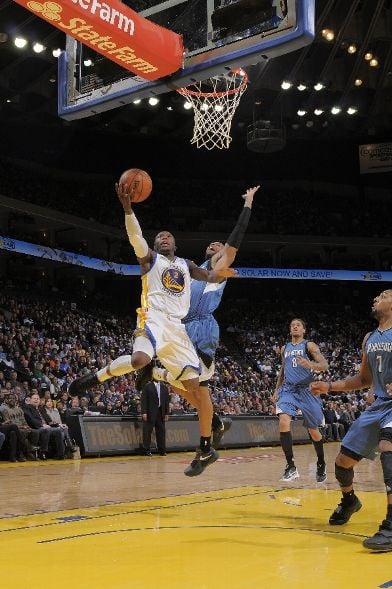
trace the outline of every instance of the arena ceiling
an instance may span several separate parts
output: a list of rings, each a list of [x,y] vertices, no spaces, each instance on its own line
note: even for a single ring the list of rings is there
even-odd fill
[[[316,0],[316,38],[312,45],[294,53],[271,60],[265,66],[255,65],[247,68],[251,83],[241,102],[233,124],[233,134],[246,134],[248,125],[257,120],[273,120],[278,125],[283,123],[287,131],[287,137],[313,140],[346,139],[375,141],[389,139],[392,128],[392,0]],[[57,117],[57,60],[52,54],[53,49],[64,47],[65,41],[63,34],[10,0],[0,0],[0,124],[16,122],[27,130],[30,124],[61,125],[82,125],[112,132],[141,133],[148,136],[170,135],[189,138],[192,126],[192,113],[183,109],[183,100],[176,92],[161,96],[160,104],[152,108],[145,99],[140,105],[129,105],[82,121],[65,122]],[[16,36],[25,37],[28,41],[27,48],[19,49],[13,44]],[[41,54],[33,53],[32,44],[36,41],[47,47]],[[325,37],[325,29],[333,30],[334,38],[329,42]],[[293,84],[289,90],[282,90],[281,83],[285,80]],[[340,113],[332,115],[331,110],[335,106],[341,109]],[[325,87],[318,91],[313,87],[319,83]],[[369,52],[377,62],[367,59]],[[307,112],[302,116],[297,115],[300,109]]]

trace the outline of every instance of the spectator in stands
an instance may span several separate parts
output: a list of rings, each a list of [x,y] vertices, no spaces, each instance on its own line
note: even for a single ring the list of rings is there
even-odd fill
[[[23,411],[18,403],[17,397],[11,393],[7,398],[5,406],[1,412],[3,416],[4,422],[16,425],[19,431],[21,438],[19,442],[19,445],[21,449],[20,455],[24,455],[31,460],[36,460],[35,449],[39,447],[39,441],[40,435],[39,431],[30,427],[27,422]]]
[[[38,393],[33,390],[30,396],[30,404],[25,405],[24,412],[27,423],[34,429],[38,430],[40,435],[40,458],[45,460],[47,456],[49,446],[49,442],[52,438],[55,442],[56,450],[55,458],[59,460],[64,459],[65,455],[65,451],[62,433],[60,427],[50,427],[50,420],[45,410],[40,405],[40,398]]]

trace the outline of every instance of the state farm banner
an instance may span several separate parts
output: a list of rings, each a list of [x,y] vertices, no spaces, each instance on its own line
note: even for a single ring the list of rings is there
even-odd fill
[[[154,80],[173,73],[181,67],[184,49],[181,36],[144,18],[124,4],[118,0],[109,0],[105,2],[97,0],[63,0],[49,1],[27,0],[14,0],[19,4],[67,34],[130,71],[145,79]]]
[[[370,173],[392,172],[392,143],[388,142],[389,143],[368,144],[359,146],[360,174]]]

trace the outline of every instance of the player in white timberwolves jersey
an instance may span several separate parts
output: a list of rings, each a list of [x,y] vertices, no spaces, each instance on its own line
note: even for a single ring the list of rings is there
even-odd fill
[[[200,445],[195,458],[185,472],[189,477],[201,473],[205,467],[217,460],[218,454],[211,445],[211,425],[213,410],[210,395],[199,388],[200,362],[194,347],[187,334],[182,320],[189,310],[191,278],[205,282],[218,283],[222,280],[236,275],[235,270],[224,267],[216,271],[198,267],[194,262],[177,257],[174,237],[168,231],[162,231],[156,236],[153,251],[148,247],[131,205],[131,196],[122,186],[116,186],[117,194],[125,212],[125,223],[130,243],[133,247],[141,268],[142,284],[141,306],[137,311],[138,316],[132,355],[125,355],[116,359],[95,374],[84,375],[71,383],[69,389],[70,395],[80,395],[89,387],[99,384],[115,376],[119,376],[143,368],[156,355],[164,366],[184,388],[191,397],[197,399],[199,413]]]
[[[191,294],[189,311],[182,321],[185,325],[186,330],[198,354],[201,364],[200,385],[205,394],[209,394],[208,383],[215,370],[215,355],[219,342],[219,326],[213,314],[220,304],[227,279],[223,279],[218,283],[210,283],[195,280],[191,280]],[[206,249],[206,260],[201,266],[208,270],[218,269],[223,265],[228,266],[233,263],[249,222],[254,196],[260,186],[256,186],[248,189],[242,197],[245,203],[236,224],[226,243],[216,242],[211,242]],[[156,367],[152,371],[145,367],[145,373],[140,380],[138,388],[142,388],[144,384],[153,378],[157,380],[166,380],[177,393],[184,395],[191,405],[196,407],[197,399],[192,398],[180,388],[183,386],[174,379],[174,375]],[[212,420],[213,446],[217,448],[225,432],[230,428],[232,420],[226,418],[221,420],[215,412]]]
[[[359,373],[353,377],[333,382],[315,382],[310,385],[311,390],[315,395],[372,388],[374,400],[371,404],[352,425],[343,439],[340,452],[335,460],[335,474],[342,491],[342,500],[329,519],[330,525],[341,525],[347,523],[351,516],[363,506],[353,490],[354,468],[362,458],[375,459],[375,450],[379,449],[387,497],[387,514],[375,535],[365,540],[363,544],[366,548],[376,551],[392,551],[392,288],[382,292],[374,300],[372,313],[379,323],[378,328],[365,336],[362,347],[362,361]]]
[[[279,419],[280,442],[286,458],[287,465],[281,480],[287,482],[298,478],[299,474],[294,463],[291,424],[292,418],[296,415],[298,408],[302,412],[304,423],[312,440],[317,456],[317,465],[316,478],[317,482],[324,482],[326,478],[326,469],[322,437],[319,428],[324,422],[321,400],[314,397],[309,390],[309,384],[313,379],[313,371],[321,372],[328,369],[328,363],[315,343],[305,339],[306,326],[304,320],[296,318],[291,321],[290,326],[291,341],[286,344],[281,350],[282,360],[282,365],[277,381],[273,399],[276,404],[276,413]]]

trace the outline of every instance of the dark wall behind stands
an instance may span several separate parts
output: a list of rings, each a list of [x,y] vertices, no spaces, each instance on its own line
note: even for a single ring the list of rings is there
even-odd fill
[[[0,142],[0,156],[27,159],[47,165],[75,171],[108,173],[117,176],[121,170],[131,167],[147,168],[153,176],[188,178],[189,174],[194,178],[244,180],[245,184],[253,180],[290,178],[314,180],[343,181],[347,184],[358,181],[358,144],[345,141],[291,141],[284,150],[270,154],[258,154],[247,150],[245,134],[235,137],[229,150],[211,151],[196,148],[182,138],[173,137],[115,134],[104,128],[99,132],[89,129],[89,119],[77,122],[65,122],[59,119],[56,125],[47,126],[40,124],[35,127],[25,127],[23,121],[3,125],[2,136],[7,137],[7,141]],[[381,181],[385,181],[388,174],[383,174]]]

